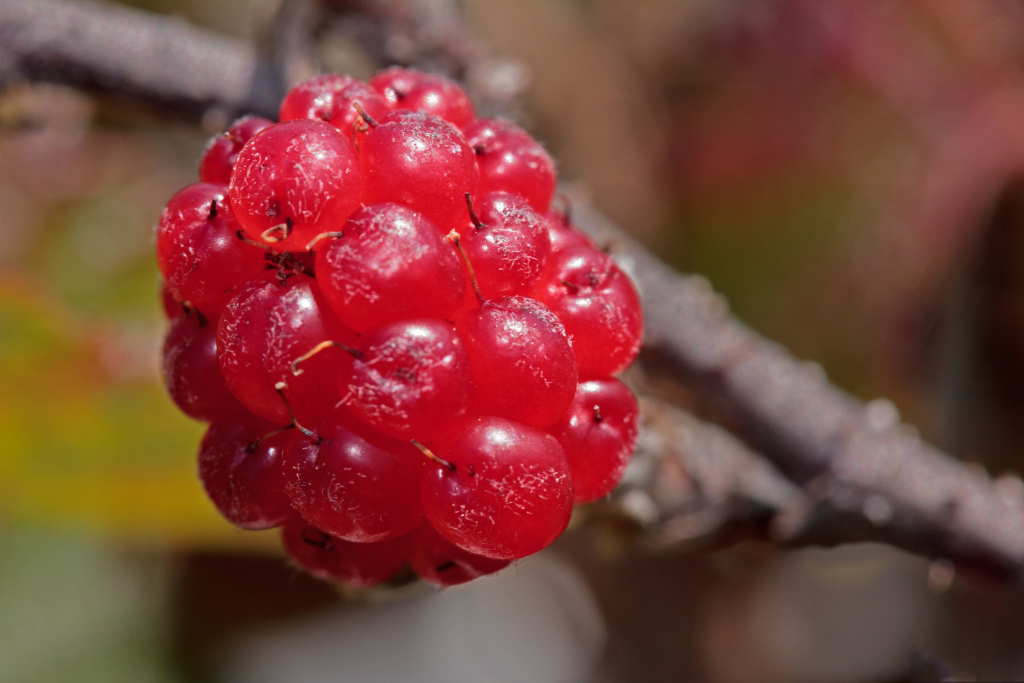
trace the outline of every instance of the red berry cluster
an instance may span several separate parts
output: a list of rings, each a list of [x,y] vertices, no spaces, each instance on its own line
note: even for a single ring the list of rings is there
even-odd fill
[[[556,183],[554,162],[540,144],[508,120],[478,119],[464,90],[447,78],[394,67],[365,82],[339,75],[320,76],[291,89],[280,108],[280,123],[247,116],[210,142],[200,162],[199,181],[171,197],[157,226],[157,257],[166,285],[164,304],[172,323],[163,350],[163,372],[171,397],[186,414],[211,423],[199,449],[199,474],[210,498],[227,520],[246,530],[283,526],[284,544],[293,558],[314,575],[364,586],[387,580],[406,562],[424,579],[443,586],[493,572],[548,545],[566,529],[573,505],[603,498],[620,479],[637,437],[638,408],[632,393],[615,378],[637,355],[642,333],[640,303],[632,284],[611,259],[572,227],[567,215],[549,210]]]

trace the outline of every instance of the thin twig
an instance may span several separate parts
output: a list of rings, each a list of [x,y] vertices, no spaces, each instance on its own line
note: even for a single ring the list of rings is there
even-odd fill
[[[769,532],[782,523],[796,536],[806,520],[811,506],[801,489],[787,479],[770,463],[730,433],[662,400],[647,397],[641,400],[643,419],[641,434],[634,456],[620,485],[608,504],[647,529],[645,543],[656,548],[691,546],[705,542],[739,523],[751,523]]]
[[[261,62],[251,44],[192,26],[185,22],[113,4],[85,1],[71,3],[54,0],[0,0],[0,84],[21,80],[58,82],[107,90],[157,103],[198,118],[211,107],[223,109],[229,115],[248,112],[275,117],[281,92],[269,64]]]

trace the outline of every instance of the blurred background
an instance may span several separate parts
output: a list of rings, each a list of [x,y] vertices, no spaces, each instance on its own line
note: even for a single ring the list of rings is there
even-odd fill
[[[787,550],[757,541],[719,542],[691,552],[644,553],[581,529],[499,576],[441,593],[414,585],[388,594],[345,595],[286,566],[274,532],[238,532],[219,519],[194,476],[194,450],[204,428],[181,415],[163,393],[157,363],[163,330],[151,229],[165,200],[194,178],[199,152],[223,120],[194,125],[156,110],[59,86],[25,84],[0,92],[0,680],[5,683],[143,681],[552,682],[782,681],[1024,680],[1024,600],[1020,592],[878,544]],[[832,380],[864,400],[887,396],[928,441],[989,470],[1020,496],[1024,435],[1024,4],[989,0],[464,0],[470,25],[498,52],[520,60],[526,89],[525,122],[559,160],[561,176],[675,267],[707,276],[741,319],[802,357],[821,363]],[[274,0],[140,0],[135,6],[257,41],[276,9]],[[375,69],[369,59],[348,52],[338,59],[362,77]]]

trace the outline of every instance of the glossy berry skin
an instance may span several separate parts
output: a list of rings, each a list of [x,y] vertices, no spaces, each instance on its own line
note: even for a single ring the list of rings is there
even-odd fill
[[[208,495],[222,515],[231,523],[241,528],[253,530],[270,528],[280,525],[292,513],[288,498],[284,490],[281,468],[281,454],[293,447],[297,435],[304,438],[297,430],[292,429],[259,441],[263,437],[277,429],[276,425],[252,416],[245,416],[212,423],[200,443],[198,462],[199,476]]]
[[[508,566],[511,561],[495,559],[469,553],[443,538],[428,521],[423,521],[409,536],[409,543],[411,547],[408,557],[409,564],[420,578],[438,587],[447,587],[462,584],[483,576],[493,574]]]
[[[394,112],[380,120],[378,125],[370,130],[360,144],[360,155],[366,180],[365,204],[392,202],[404,205],[426,216],[445,236],[450,230],[461,228],[467,216],[465,192],[475,195],[479,181],[479,172],[474,153],[459,130],[445,120],[420,112]]]
[[[639,297],[630,280],[607,254],[589,247],[570,247],[562,250],[551,257],[548,268],[533,295],[548,306],[564,324],[571,338],[581,375],[608,376],[622,371],[634,360],[639,352],[643,334],[643,322]]]
[[[337,411],[318,431],[323,440],[319,443],[307,439],[301,446],[286,453],[283,466],[286,490],[295,509],[308,521],[337,538],[356,543],[378,542],[405,534],[418,524],[423,515],[418,488],[425,458],[411,443],[396,440],[378,433]]]
[[[331,348],[301,364],[302,374],[292,374],[291,363],[325,340],[353,343],[356,335],[341,323],[331,311],[315,280],[305,275],[295,275],[280,283],[275,272],[268,272],[244,284],[226,307],[218,323],[217,343],[220,368],[227,385],[243,405],[255,414],[279,424],[287,424],[291,419],[274,386],[279,382],[286,382],[284,393],[301,424],[314,428],[339,398],[334,380],[342,352]]]
[[[263,129],[273,125],[273,122],[265,118],[249,115],[236,120],[227,131],[210,139],[199,162],[199,181],[224,185],[228,184],[237,155],[247,141]]]
[[[549,211],[546,216],[551,244],[551,254],[559,252],[570,247],[595,247],[588,237],[573,226],[567,214],[556,211]]]
[[[426,516],[441,536],[468,552],[497,559],[518,559],[541,550],[555,540],[567,526],[572,511],[573,486],[565,454],[555,438],[537,429],[498,417],[472,417],[448,435],[430,446],[433,453],[452,466],[430,463],[423,472],[423,505]]]
[[[422,111],[443,119],[460,128],[471,122],[475,116],[474,106],[468,96],[457,83],[443,76],[395,66],[380,72],[370,79],[369,83],[388,103],[394,111]]]
[[[425,317],[448,318],[457,310],[463,299],[466,286],[463,266],[455,250],[433,223],[417,212],[396,204],[375,204],[358,209],[343,227],[343,237],[326,241],[317,248],[316,267],[317,278],[325,296],[341,320],[354,330],[361,333],[375,326],[404,319]]]
[[[162,373],[169,395],[182,412],[197,420],[210,421],[244,414],[244,410],[226,385],[219,369],[216,342],[216,325],[202,324],[194,315],[181,315],[173,321],[164,341],[162,353]]]
[[[472,265],[480,289],[485,298],[529,294],[540,278],[551,248],[547,225],[542,216],[532,209],[524,199],[504,192],[496,192],[483,195],[473,204],[482,226],[476,227],[470,223],[460,231],[461,242]]]
[[[384,583],[394,576],[404,563],[404,557],[407,551],[407,541],[403,538],[376,543],[351,543],[327,534],[299,517],[292,517],[284,525],[282,531],[282,542],[289,556],[305,570],[314,576],[325,580],[342,582],[354,586],[366,588]]]
[[[352,139],[356,124],[364,125],[354,103],[358,103],[371,118],[381,118],[390,113],[390,106],[375,90],[365,83],[349,76],[333,74],[316,76],[293,87],[287,94],[281,104],[279,112],[279,120],[284,121],[300,119],[317,120],[329,123],[343,133],[348,139]]]
[[[573,479],[576,504],[593,502],[609,494],[619,482],[633,453],[639,431],[639,408],[635,396],[622,382],[613,378],[588,380],[580,383],[572,403],[563,418],[548,430],[561,444],[567,456]]]
[[[156,231],[156,246],[158,266],[168,286],[179,300],[187,301],[210,319],[216,318],[238,287],[264,268],[264,251],[237,240],[236,233],[240,226],[234,218],[225,186],[197,182],[184,188],[172,197],[162,212]]]
[[[342,363],[338,383],[343,405],[357,417],[373,428],[399,439],[429,440],[466,413],[472,396],[472,375],[465,345],[450,322],[436,319],[419,319],[392,323],[375,328],[360,337],[356,345],[359,356]]]
[[[486,118],[474,121],[464,128],[464,133],[469,143],[476,153],[481,175],[479,192],[483,194],[496,191],[508,192],[522,197],[542,216],[548,209],[555,191],[556,173],[554,161],[544,148],[524,130],[510,121],[498,118]]]
[[[562,324],[547,308],[535,300],[523,297],[512,297],[487,301],[482,307],[464,312],[456,321],[456,330],[465,342],[476,388],[474,412],[486,415],[496,415],[538,427],[548,426],[560,418],[574,397],[578,377],[575,358]]]
[[[359,205],[363,198],[364,182],[355,148],[340,130],[322,121],[291,120],[268,127],[252,138],[238,154],[231,177],[230,194],[237,219],[251,239],[263,241],[277,251],[304,251],[311,240],[320,233],[337,230]]]
[[[407,563],[425,581],[444,588],[493,573],[551,544],[567,528],[573,505],[606,497],[622,476],[638,437],[637,399],[613,376],[637,356],[642,336],[640,301],[629,278],[581,232],[552,203],[557,181],[555,163],[541,144],[515,123],[497,118],[476,119],[473,104],[459,85],[444,77],[395,66],[365,82],[343,75],[316,76],[292,88],[280,104],[279,123],[247,116],[210,141],[199,164],[200,181],[171,198],[156,231],[163,309],[171,325],[164,341],[162,371],[171,398],[187,415],[210,423],[199,450],[199,475],[212,502],[229,521],[245,530],[282,526],[282,544],[297,564],[320,578],[368,588],[388,581]]]

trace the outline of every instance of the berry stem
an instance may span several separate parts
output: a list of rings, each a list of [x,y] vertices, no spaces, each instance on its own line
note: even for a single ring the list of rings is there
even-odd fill
[[[217,199],[211,200],[209,213],[207,219],[208,221],[212,221],[216,219],[217,215]]]
[[[286,382],[278,382],[274,387],[276,392],[281,399],[285,406],[291,419],[291,424],[309,438],[316,439],[319,444],[322,440],[316,433],[304,427],[298,422],[292,409],[284,393],[287,386]]]
[[[427,458],[431,460],[452,472],[457,472],[458,470],[454,463],[445,460],[436,455],[429,449],[426,446],[415,439],[411,439],[411,443],[421,451]]]
[[[238,229],[235,233],[236,238],[247,244],[258,248],[269,253],[271,253],[268,247],[265,243],[259,242],[248,237],[243,229]]]
[[[254,452],[262,442],[270,438],[290,429],[295,428],[296,424],[290,424],[267,433],[258,438],[257,440],[246,447],[246,450],[250,453]]]
[[[464,249],[461,244],[459,232],[453,230],[447,235],[447,239],[452,242],[458,251],[467,268],[470,279],[475,295],[480,306],[483,307],[485,301],[478,284],[473,267]],[[469,196],[467,193],[467,200]]]
[[[561,284],[568,288],[571,292],[575,294],[579,290],[579,286],[564,279],[560,281],[560,285]]]
[[[368,114],[362,106],[359,101],[353,101],[352,105],[356,110],[363,121],[372,128],[376,128],[379,124],[373,117]]]
[[[285,222],[276,225],[266,230],[261,234],[261,238],[266,242],[275,243],[285,240],[290,236],[294,224],[290,218],[286,218]]]
[[[599,424],[602,423],[603,419],[599,406],[596,403],[593,407],[594,415],[595,422]]]
[[[480,220],[475,211],[470,192],[465,192],[465,198],[471,221],[475,228],[479,230],[487,226]]]
[[[292,361],[291,366],[292,375],[297,376],[303,374],[304,370],[297,368],[299,364],[309,359],[327,348],[341,348],[357,359],[361,358],[362,354],[359,350],[329,339],[318,344],[312,349],[306,353]]]
[[[336,231],[332,232],[323,232],[314,237],[306,246],[306,251],[313,251],[313,247],[321,240],[329,238],[340,238],[344,236],[343,231]]]

